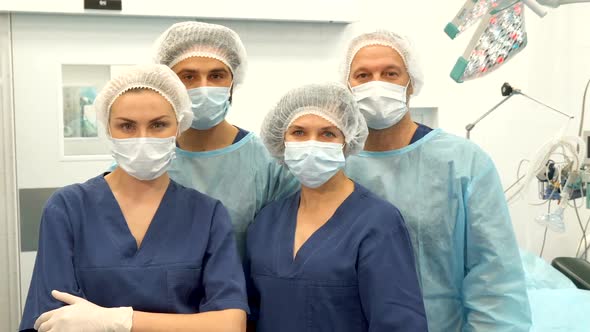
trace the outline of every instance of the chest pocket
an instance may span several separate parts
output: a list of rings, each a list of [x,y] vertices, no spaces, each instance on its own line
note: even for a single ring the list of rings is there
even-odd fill
[[[166,279],[168,295],[168,303],[173,313],[195,313],[199,312],[199,305],[205,294],[202,285],[202,268],[181,268],[175,267],[167,269],[166,274]]]
[[[355,332],[368,330],[367,324],[362,310],[360,298],[357,286],[307,286],[307,323],[308,331],[313,332],[338,331],[338,332],[355,331]]]

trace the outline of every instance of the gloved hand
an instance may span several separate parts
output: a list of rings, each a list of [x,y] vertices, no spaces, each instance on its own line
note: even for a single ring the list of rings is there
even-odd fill
[[[69,305],[42,314],[35,322],[34,327],[38,332],[130,332],[132,325],[133,309],[130,307],[106,308],[96,305],[82,298],[66,293],[53,290],[51,294],[56,299]]]

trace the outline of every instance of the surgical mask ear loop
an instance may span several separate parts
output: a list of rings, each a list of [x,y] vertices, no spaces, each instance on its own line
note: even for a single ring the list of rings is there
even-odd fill
[[[409,86],[412,80],[411,81],[411,76],[406,85],[405,90],[405,100],[406,108],[408,109],[408,113],[410,111],[409,106]]]
[[[233,101],[233,91],[234,81],[232,76],[232,81],[229,87],[229,96],[228,100],[230,105],[232,105]]]

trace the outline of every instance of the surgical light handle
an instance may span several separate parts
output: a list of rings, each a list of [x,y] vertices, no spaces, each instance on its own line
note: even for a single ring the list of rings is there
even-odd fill
[[[544,6],[555,8],[556,8],[562,5],[572,4],[579,3],[585,3],[590,2],[590,0],[537,0],[538,3]]]
[[[535,1],[533,0],[522,0],[522,2],[536,14],[540,17],[543,18],[547,13],[548,12]]]

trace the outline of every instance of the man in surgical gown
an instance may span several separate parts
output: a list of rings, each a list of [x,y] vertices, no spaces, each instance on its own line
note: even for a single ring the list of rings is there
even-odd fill
[[[224,26],[193,21],[174,24],[156,40],[154,57],[156,62],[169,66],[175,71],[187,88],[192,101],[194,119],[191,127],[180,137],[176,157],[169,170],[170,177],[175,181],[185,186],[196,189],[221,201],[228,210],[234,226],[238,248],[243,256],[244,250],[246,228],[261,208],[267,203],[295,192],[299,187],[298,181],[271,158],[257,135],[227,123],[225,117],[231,106],[233,89],[243,81],[246,68],[246,52],[238,35],[232,30]]]
[[[406,39],[388,31],[379,31],[361,35],[352,40],[348,48],[342,79],[349,84],[370,129],[364,151],[348,160],[346,171],[351,178],[400,208],[408,227],[413,245],[424,298],[429,328],[433,331],[529,331],[531,316],[525,286],[524,275],[507,205],[496,169],[490,157],[473,143],[445,132],[414,123],[408,111],[408,99],[419,92],[423,84],[423,77],[410,44]]]

